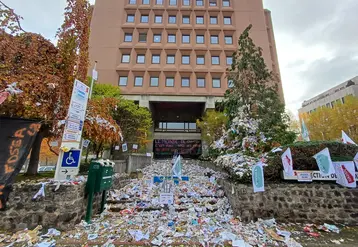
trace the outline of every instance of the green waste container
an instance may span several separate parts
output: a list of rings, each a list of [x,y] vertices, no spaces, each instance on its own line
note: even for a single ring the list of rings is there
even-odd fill
[[[112,177],[113,175],[113,170],[114,162],[107,160],[96,160],[92,161],[91,160],[86,187],[86,191],[88,194],[88,202],[86,216],[86,222],[90,223],[91,219],[94,193],[102,192],[101,208],[100,212],[103,212],[106,199],[106,190],[108,190],[112,187],[113,181]]]

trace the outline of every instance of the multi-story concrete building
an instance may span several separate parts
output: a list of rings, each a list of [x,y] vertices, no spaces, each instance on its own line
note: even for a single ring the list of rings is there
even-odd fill
[[[358,76],[355,77],[340,84],[314,97],[308,100],[305,100],[302,104],[302,108],[299,109],[299,113],[310,113],[321,107],[328,107],[332,108],[337,103],[344,103],[345,96],[351,95],[358,98]]]
[[[215,101],[220,100],[230,85],[227,79],[226,70],[232,61],[232,54],[237,50],[237,42],[240,35],[249,24],[253,25],[251,35],[256,45],[263,49],[263,55],[268,68],[280,75],[270,11],[264,9],[262,0],[100,0],[96,0],[91,26],[90,49],[90,62],[98,61],[99,83],[106,83],[120,86],[123,95],[127,98],[138,102],[140,106],[148,107],[151,111],[153,116],[154,150],[157,155],[172,152],[176,145],[181,153],[200,152],[201,147],[189,150],[190,143],[200,144],[201,136],[196,124],[196,119],[200,118],[205,110],[215,108]],[[282,85],[278,85],[280,95],[283,100]],[[178,140],[188,140],[185,145]]]

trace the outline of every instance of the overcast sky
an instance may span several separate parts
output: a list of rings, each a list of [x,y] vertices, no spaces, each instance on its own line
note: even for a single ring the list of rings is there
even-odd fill
[[[271,10],[272,14],[275,35],[286,103],[287,107],[296,114],[303,100],[308,99],[346,80],[358,75],[358,31],[357,27],[358,19],[358,0],[263,0],[265,8]],[[66,0],[3,0],[4,3],[14,8],[17,13],[24,17],[22,23],[24,30],[40,33],[53,41],[57,29],[63,21],[63,11]]]

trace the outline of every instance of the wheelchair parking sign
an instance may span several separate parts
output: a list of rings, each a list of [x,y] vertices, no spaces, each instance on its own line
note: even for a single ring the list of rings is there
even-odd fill
[[[79,167],[80,155],[80,150],[72,150],[68,152],[64,152],[63,158],[62,161],[61,167],[69,167],[74,168]]]

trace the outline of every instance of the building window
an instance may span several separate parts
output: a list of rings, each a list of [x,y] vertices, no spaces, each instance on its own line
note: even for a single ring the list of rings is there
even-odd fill
[[[160,64],[160,55],[152,55],[152,64]]]
[[[226,60],[227,65],[231,65],[233,60],[232,56],[228,56],[227,55]]]
[[[176,41],[176,35],[174,34],[168,34],[168,43],[175,43]]]
[[[205,79],[203,78],[197,78],[197,87],[202,88],[206,87],[205,86]]]
[[[162,23],[162,16],[155,16],[155,23]]]
[[[140,64],[144,64],[145,62],[145,55],[137,55],[137,63]]]
[[[122,57],[122,63],[129,63],[130,61],[130,55],[128,54],[123,54]]]
[[[163,0],[156,0],[156,5],[163,5]]]
[[[158,87],[159,85],[159,77],[151,77],[150,82],[150,86],[153,87]]]
[[[196,19],[196,24],[204,24],[204,17],[202,16],[197,16]]]
[[[196,0],[196,6],[203,6],[204,5],[204,1],[202,0]]]
[[[217,17],[213,16],[211,16],[210,19],[210,24],[218,24],[218,20]]]
[[[221,83],[219,78],[213,78],[212,81],[212,87],[215,88],[220,88],[221,87]]]
[[[212,35],[210,41],[211,39],[211,44],[218,44],[219,42],[219,37],[216,35]]]
[[[170,77],[171,78],[166,78],[166,87],[174,87],[174,78]]]
[[[154,34],[153,37],[153,42],[156,43],[160,43],[161,41],[161,34]]]
[[[175,24],[176,22],[176,16],[169,16],[168,22],[171,24]]]
[[[197,63],[196,61],[197,65],[204,65],[205,63],[205,57],[203,56],[197,56]]]
[[[127,86],[128,77],[124,76],[120,76],[122,77],[119,77],[119,86]]]
[[[134,23],[135,19],[135,15],[127,15],[127,22],[130,23]]]
[[[149,0],[142,0],[142,4],[149,5]]]
[[[190,64],[190,56],[186,55],[183,55],[182,58],[182,64]]]
[[[168,55],[167,58],[167,64],[174,64],[175,62],[175,55]]]
[[[190,35],[182,35],[182,43],[190,43]]]
[[[212,65],[219,65],[220,63],[220,61],[219,56],[212,56]]]
[[[173,6],[177,5],[177,0],[169,0],[169,5]]]
[[[134,86],[139,87],[143,86],[143,77],[139,76],[137,77],[135,77],[135,81]]]
[[[199,44],[204,44],[204,35],[197,35],[196,38],[196,43]]]
[[[217,0],[209,0],[209,6],[217,6]]]
[[[182,0],[182,5],[185,6],[190,6],[190,0]]]
[[[147,15],[142,15],[141,18],[141,23],[148,23],[149,19],[149,16]]]
[[[146,42],[147,40],[147,33],[140,33],[139,36],[139,42]]]
[[[132,42],[132,34],[128,33],[126,33],[125,36],[124,41],[127,42]]]
[[[224,24],[227,25],[231,25],[231,17],[224,17]]]
[[[228,82],[228,88],[233,88],[234,86],[233,80],[229,79]]]
[[[183,78],[182,77],[181,82],[182,87],[189,87],[190,85],[190,79],[188,78]]]
[[[134,5],[136,4],[136,0],[129,0],[129,4]]]
[[[188,16],[183,16],[182,21],[183,24],[190,24],[190,17]]]
[[[222,5],[224,7],[230,7],[230,0],[223,0]]]
[[[225,44],[233,44],[233,37],[231,36],[225,36]]]

